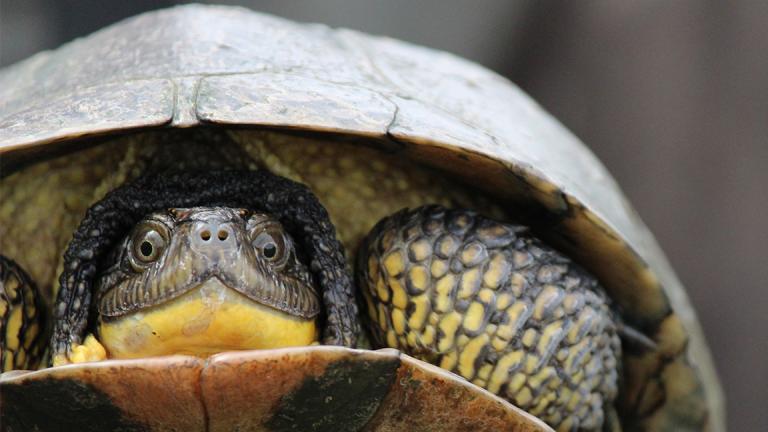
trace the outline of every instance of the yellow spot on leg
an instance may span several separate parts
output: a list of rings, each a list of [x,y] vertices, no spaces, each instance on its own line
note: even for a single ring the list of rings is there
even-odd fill
[[[392,323],[395,331],[397,335],[403,335],[405,332],[405,325],[406,323],[403,311],[400,309],[394,309],[392,312]]]
[[[502,385],[506,383],[509,376],[510,371],[517,369],[521,363],[524,355],[522,351],[514,351],[507,354],[499,360],[491,375],[488,387],[488,390],[497,395]]]
[[[435,258],[432,262],[430,268],[431,276],[436,279],[440,278],[447,273],[449,269],[447,261],[441,260]]]
[[[427,295],[422,295],[412,298],[413,309],[408,321],[408,326],[413,330],[420,330],[425,323],[429,312],[430,312],[430,301]]]
[[[457,329],[461,323],[462,317],[460,314],[454,311],[448,314],[442,318],[438,326],[441,333],[438,338],[438,348],[439,352],[446,352],[453,347]]]
[[[533,400],[532,393],[528,387],[524,387],[515,395],[514,400],[516,404],[521,408],[526,409]]]
[[[472,302],[469,307],[466,313],[466,316],[463,323],[463,327],[470,333],[479,331],[484,322],[485,313],[485,309],[483,304],[478,302]]]
[[[410,288],[414,291],[419,293],[423,293],[426,289],[429,282],[429,273],[426,267],[418,265],[412,267],[409,271],[408,280],[410,283]]]
[[[446,355],[441,359],[440,367],[446,370],[452,371],[455,367],[458,361],[458,355],[456,351],[452,351]]]
[[[404,310],[407,306],[408,300],[408,296],[406,291],[402,284],[396,279],[389,279],[389,285],[393,294],[392,301],[392,305],[400,309]]]
[[[382,279],[378,279],[376,283],[376,292],[381,302],[388,302],[390,299],[390,294],[389,289]]]
[[[22,324],[23,312],[21,306],[12,310],[10,317],[7,323],[8,326],[6,330],[6,348],[15,351],[19,350],[19,331]]]
[[[485,286],[496,290],[509,275],[511,267],[502,253],[495,253],[489,263],[487,271],[483,274],[483,282]]]
[[[402,254],[399,250],[397,250],[390,253],[384,260],[384,266],[387,272],[390,277],[396,277],[402,273],[405,267],[405,263]]]
[[[414,242],[410,245],[409,252],[412,259],[417,262],[423,261],[433,254],[432,247],[428,240],[423,239]]]
[[[435,310],[438,312],[447,312],[452,307],[452,292],[456,284],[456,279],[452,274],[448,274],[438,280],[435,289],[436,293],[435,298]]]
[[[458,297],[462,299],[467,299],[471,297],[479,289],[480,285],[480,273],[478,268],[474,268],[467,271],[461,275],[460,288],[458,293]]]
[[[483,334],[471,340],[463,349],[460,354],[459,361],[459,373],[467,379],[472,379],[477,371],[474,364],[485,346],[489,344],[489,337],[485,334]]]

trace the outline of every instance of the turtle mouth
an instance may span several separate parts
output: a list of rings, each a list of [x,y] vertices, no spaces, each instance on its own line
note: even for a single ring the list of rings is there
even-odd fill
[[[155,272],[146,272],[133,278],[129,278],[117,284],[103,294],[99,302],[99,311],[104,320],[118,319],[124,316],[165,304],[199,288],[202,289],[210,285],[219,285],[240,294],[251,301],[287,314],[306,319],[316,318],[320,311],[320,303],[316,292],[297,279],[289,278],[271,280],[255,266],[238,265],[234,262],[231,268],[226,269],[216,266],[201,273],[195,271],[187,266],[179,265],[172,269],[160,269]]]
[[[180,295],[164,303],[110,320],[100,320],[98,327],[99,339],[107,351],[109,358],[136,358],[161,355],[184,354],[205,357],[221,351],[274,348],[309,345],[317,339],[315,320],[296,317],[253,301],[230,286],[218,276],[212,276]]]

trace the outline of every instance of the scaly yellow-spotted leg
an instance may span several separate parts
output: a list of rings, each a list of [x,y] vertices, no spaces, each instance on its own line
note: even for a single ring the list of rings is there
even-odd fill
[[[102,344],[91,334],[88,334],[82,344],[76,344],[72,346],[71,351],[68,357],[64,355],[58,355],[53,358],[53,366],[60,366],[73,363],[79,363],[106,360],[107,356],[106,351]]]
[[[41,359],[45,344],[45,313],[43,309],[43,303],[38,290],[27,274],[18,264],[0,254],[0,371],[5,371],[17,369],[36,369]]]
[[[616,430],[612,409],[618,386],[618,365],[621,360],[621,347],[615,315],[597,281],[574,263],[531,235],[526,228],[494,221],[467,210],[448,210],[434,205],[398,212],[377,224],[361,248],[357,263],[358,285],[365,297],[371,332],[377,346],[391,347],[449,370],[506,399],[559,430],[599,431],[607,424]]]

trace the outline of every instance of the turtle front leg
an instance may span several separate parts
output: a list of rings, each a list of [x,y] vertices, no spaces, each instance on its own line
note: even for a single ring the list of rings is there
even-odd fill
[[[85,338],[82,344],[73,344],[68,355],[62,354],[55,355],[52,361],[52,366],[60,366],[73,363],[79,363],[106,360],[107,356],[106,350],[103,345],[99,342],[93,334],[88,334]]]
[[[379,346],[391,347],[459,374],[473,383],[501,396],[560,430],[600,430],[612,408],[617,392],[621,347],[615,318],[606,296],[594,278],[568,259],[532,236],[525,227],[496,222],[466,210],[448,210],[435,205],[399,212],[383,220],[373,229],[360,249],[357,268],[358,284],[365,297],[372,336]]]
[[[40,363],[46,343],[46,326],[44,306],[39,290],[25,271],[14,261],[0,254],[0,371],[6,371],[18,369],[37,369]]]

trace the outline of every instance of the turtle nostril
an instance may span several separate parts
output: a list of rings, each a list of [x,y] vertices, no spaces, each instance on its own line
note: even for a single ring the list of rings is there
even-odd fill
[[[210,231],[206,230],[203,230],[200,234],[200,236],[202,240],[207,241],[211,238],[211,234]]]
[[[223,230],[219,230],[218,235],[218,239],[222,241],[226,240],[227,239],[229,234],[228,233],[227,231],[222,229]]]

